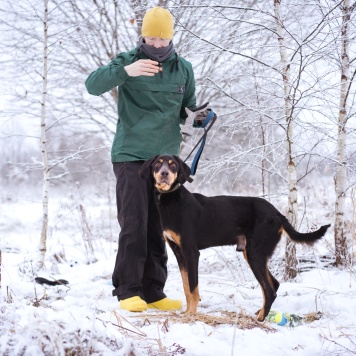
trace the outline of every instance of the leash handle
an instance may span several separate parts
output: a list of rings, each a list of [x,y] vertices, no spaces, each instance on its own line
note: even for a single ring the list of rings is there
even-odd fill
[[[203,122],[200,128],[204,128],[204,133],[192,150],[184,161],[185,163],[191,155],[199,144],[201,143],[201,144],[192,162],[191,169],[191,176],[194,176],[196,172],[200,158],[206,142],[207,134],[210,129],[214,123],[217,117],[215,113],[211,110],[210,110],[209,114]],[[206,127],[210,122],[210,124],[207,129]]]
[[[201,128],[205,128],[214,117],[215,117],[216,120],[216,114],[211,110],[210,109],[209,113],[206,118],[203,122],[201,126],[199,127]]]

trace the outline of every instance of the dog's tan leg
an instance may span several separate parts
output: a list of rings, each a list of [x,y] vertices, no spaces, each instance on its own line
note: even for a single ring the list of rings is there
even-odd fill
[[[198,272],[199,256],[200,254],[198,249],[192,249],[191,249],[184,252],[187,269],[187,279],[190,297],[189,296],[190,301],[189,308],[187,308],[187,313],[195,314],[197,311],[198,304],[200,300],[198,281]]]
[[[257,320],[259,321],[263,321],[264,319],[264,305],[266,304],[266,300],[264,290],[260,284],[261,289],[263,297],[263,304],[262,308],[257,311],[256,310]],[[251,269],[252,269],[248,259],[247,252],[245,249],[243,252],[243,255],[245,259],[249,265]]]
[[[194,314],[198,313],[197,312],[197,307],[200,300],[199,290],[198,285],[194,291],[190,293],[190,305],[188,309],[187,308],[187,313]]]
[[[259,321],[264,321],[265,317],[265,308],[266,302],[265,293],[263,287],[260,285],[262,293],[263,299],[263,305],[261,309],[259,309],[256,313],[258,322]]]
[[[248,251],[244,250],[243,254],[256,278],[260,285],[262,291],[263,299],[263,304],[261,308],[256,313],[258,321],[263,321],[268,314],[270,310],[272,304],[276,297],[276,293],[279,285],[278,281],[274,278],[268,269],[267,264],[267,258],[264,256],[253,256],[253,258],[249,257]]]
[[[182,268],[183,269],[180,269],[181,274],[183,283],[183,287],[186,298],[187,306],[187,308],[185,312],[188,312],[190,308],[191,300],[191,296],[190,292],[189,287],[188,275],[186,270]]]
[[[268,288],[276,292],[275,284],[274,284],[273,280],[274,278],[269,271],[267,265],[266,267],[266,274],[268,287],[263,288],[263,287],[264,286],[260,285],[262,292],[263,296],[263,300],[264,300],[262,308],[258,311],[256,313],[258,322],[259,321],[263,321],[265,318],[265,316],[269,313],[270,305],[268,311],[266,309],[267,300],[266,299],[265,290]],[[278,284],[279,285],[280,284],[276,281]],[[272,304],[271,302],[268,303]]]
[[[183,252],[181,242],[181,236],[173,231],[168,229],[164,231],[164,236],[167,242],[172,249],[177,259],[181,274],[182,278],[184,292],[186,297],[187,305],[186,313],[196,313],[198,304],[200,300],[198,284],[198,271],[199,251],[197,250],[189,253]]]
[[[172,249],[176,257],[179,266],[182,279],[183,287],[186,298],[187,308],[185,312],[189,312],[192,310],[191,306],[194,299],[190,290],[189,283],[189,279],[187,270],[186,265],[187,267],[187,262],[182,251],[181,246],[181,239],[180,235],[176,233],[171,230],[165,230],[164,235],[165,239]],[[196,306],[195,309],[196,311]]]

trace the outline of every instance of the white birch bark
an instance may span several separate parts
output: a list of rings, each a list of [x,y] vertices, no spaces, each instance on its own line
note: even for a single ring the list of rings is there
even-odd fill
[[[49,186],[49,169],[47,149],[46,126],[46,110],[47,88],[48,75],[47,71],[48,61],[48,0],[44,0],[43,38],[43,64],[42,87],[41,116],[41,136],[40,140],[42,160],[43,164],[43,195],[42,204],[43,208],[42,227],[39,248],[39,259],[35,268],[40,269],[44,267],[44,262],[46,251],[48,224]]]
[[[297,176],[293,152],[293,132],[292,103],[290,77],[290,64],[288,63],[287,54],[284,37],[285,32],[283,28],[281,17],[281,0],[274,0],[274,8],[276,24],[276,30],[278,37],[279,48],[281,60],[281,67],[283,80],[284,96],[284,103],[286,123],[286,133],[287,155],[287,159],[288,163],[287,167],[288,185],[288,210],[287,217],[292,226],[296,227],[297,223]],[[285,255],[285,279],[291,279],[297,277],[296,268],[297,264],[295,244],[287,236]]]
[[[346,200],[347,177],[346,166],[346,151],[345,153],[347,133],[346,135],[347,109],[347,95],[350,76],[349,69],[350,62],[349,57],[349,32],[350,10],[349,0],[344,0],[342,7],[341,49],[341,71],[340,94],[340,102],[338,120],[337,158],[338,165],[337,166],[334,180],[335,184],[336,201],[335,202],[335,219],[334,230],[336,266],[343,266],[347,265],[348,255],[345,226]]]

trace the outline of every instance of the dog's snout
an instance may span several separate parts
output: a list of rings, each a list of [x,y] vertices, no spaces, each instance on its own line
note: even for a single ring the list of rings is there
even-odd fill
[[[169,175],[169,171],[166,169],[162,170],[161,169],[160,173],[162,177],[168,177]]]

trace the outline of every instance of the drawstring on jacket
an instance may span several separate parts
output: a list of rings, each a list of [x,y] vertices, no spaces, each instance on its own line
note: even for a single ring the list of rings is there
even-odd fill
[[[178,66],[179,62],[179,59],[177,54],[175,51],[175,59],[171,66],[170,73],[172,73],[173,72],[174,64],[176,65],[176,69],[178,72],[179,68]]]
[[[137,47],[136,50],[136,52],[133,58],[132,63],[136,61],[134,60],[138,60],[140,52],[141,52],[140,49],[140,47]]]

